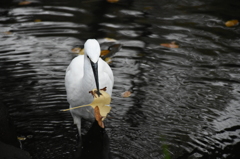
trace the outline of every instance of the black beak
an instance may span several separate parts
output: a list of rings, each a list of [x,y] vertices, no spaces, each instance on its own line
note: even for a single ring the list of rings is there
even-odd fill
[[[94,75],[96,85],[97,89],[97,92],[98,98],[101,94],[99,89],[99,85],[98,72],[98,62],[94,63],[90,60]]]

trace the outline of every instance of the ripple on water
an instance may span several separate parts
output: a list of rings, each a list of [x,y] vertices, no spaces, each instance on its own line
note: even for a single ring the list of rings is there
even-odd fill
[[[104,1],[91,1],[84,3],[78,3],[71,1],[66,1],[60,3],[50,2],[37,3],[29,6],[14,6],[1,16],[0,21],[4,23],[0,25],[1,30],[8,33],[0,34],[0,64],[0,86],[0,92],[17,126],[19,136],[33,136],[23,141],[23,148],[30,152],[34,158],[69,158],[70,154],[75,147],[77,130],[73,123],[69,112],[58,111],[68,107],[64,85],[64,74],[69,63],[76,55],[69,52],[75,45],[82,46],[85,40],[92,37],[100,39],[105,37],[114,38],[123,45],[122,49],[113,56],[111,64],[115,78],[112,103],[112,110],[106,122],[106,129],[111,141],[111,151],[114,158],[167,158],[168,153],[172,158],[184,156],[195,158],[208,157],[217,158],[230,156],[239,143],[239,85],[239,27],[228,28],[224,27],[224,20],[237,15],[238,10],[229,9],[231,3],[224,1],[224,5],[217,9],[211,2],[195,1],[177,1],[173,3],[162,1],[157,2],[136,1],[111,4]],[[173,40],[181,47],[176,49],[164,48],[159,44],[172,42]],[[120,94],[128,90],[132,92],[131,96],[123,99]]]

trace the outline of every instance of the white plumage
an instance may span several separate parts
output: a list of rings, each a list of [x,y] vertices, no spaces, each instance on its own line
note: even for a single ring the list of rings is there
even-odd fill
[[[101,89],[107,87],[106,91],[111,97],[113,84],[114,83],[113,74],[111,69],[107,63],[100,58],[100,52],[101,52],[99,44],[96,39],[90,39],[85,42],[84,47],[84,55],[79,55],[72,60],[66,71],[65,80],[65,84],[67,95],[67,99],[70,105],[70,108],[82,105],[90,104],[93,100],[93,96],[88,92],[96,88]],[[79,108],[70,110],[75,124],[77,125],[80,136],[81,134],[81,118],[89,120],[95,120],[93,108],[90,106],[86,107]],[[97,85],[99,80],[99,86]],[[94,69],[96,71],[94,74]]]

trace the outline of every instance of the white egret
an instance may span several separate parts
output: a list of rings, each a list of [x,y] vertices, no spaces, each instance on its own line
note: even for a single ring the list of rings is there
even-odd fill
[[[79,55],[72,60],[66,71],[65,80],[65,84],[67,95],[67,99],[69,103],[71,108],[78,106],[89,104],[93,101],[93,96],[88,92],[96,88],[98,93],[96,94],[100,95],[99,89],[106,87],[106,91],[111,97],[114,80],[112,71],[108,64],[100,58],[100,46],[97,40],[93,39],[88,39],[84,45],[84,55]],[[70,110],[73,118],[74,122],[77,126],[80,137],[81,135],[81,118],[89,120],[94,120],[94,112],[92,106],[86,106],[88,107],[83,107],[75,109]]]

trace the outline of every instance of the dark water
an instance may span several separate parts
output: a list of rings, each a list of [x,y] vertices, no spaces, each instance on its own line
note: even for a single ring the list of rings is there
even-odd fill
[[[240,25],[233,27],[225,27],[224,23],[229,20],[240,19],[240,2],[236,0],[225,1],[221,0],[186,0],[182,1],[172,0],[155,1],[135,0],[121,0],[117,3],[108,3],[103,0],[64,0],[41,1],[37,0],[28,5],[18,5],[19,1],[1,1],[0,14],[0,89],[2,103],[7,105],[17,128],[18,135],[26,138],[22,143],[22,147],[32,155],[34,159],[60,159],[71,158],[71,152],[75,149],[77,142],[77,130],[72,122],[72,118],[69,112],[63,112],[59,111],[68,107],[64,83],[65,70],[70,62],[76,55],[70,52],[74,46],[80,46],[89,38],[96,38],[101,42],[106,37],[115,39],[123,45],[122,49],[113,56],[111,65],[115,79],[112,101],[112,111],[105,123],[110,142],[112,158],[117,159],[136,159],[199,158],[239,158],[240,140]],[[174,40],[180,47],[172,50],[159,45],[163,43],[169,43]],[[121,93],[127,90],[132,90],[132,95],[128,98],[122,98]]]

